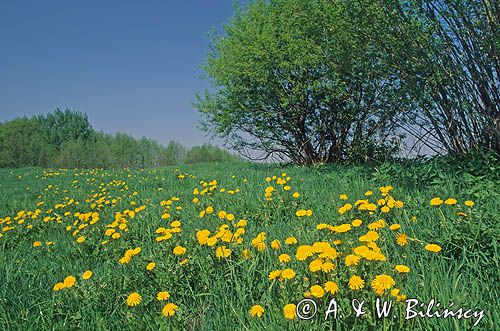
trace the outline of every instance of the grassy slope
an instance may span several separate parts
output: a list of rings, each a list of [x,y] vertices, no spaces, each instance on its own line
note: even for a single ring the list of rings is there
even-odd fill
[[[282,309],[285,304],[301,300],[304,290],[302,276],[310,277],[308,286],[322,278],[307,271],[307,265],[294,259],[290,265],[298,274],[294,282],[272,282],[267,280],[268,271],[280,268],[277,256],[285,252],[294,257],[296,248],[284,245],[284,238],[294,234],[301,244],[311,244],[316,240],[332,240],[327,230],[315,230],[318,223],[337,225],[355,218],[350,212],[341,215],[336,211],[342,204],[338,194],[347,194],[351,203],[364,197],[365,191],[372,189],[377,194],[379,185],[393,185],[391,194],[405,203],[404,208],[380,216],[389,223],[399,223],[408,236],[441,245],[443,249],[438,255],[424,251],[422,242],[412,241],[405,247],[397,246],[392,232],[383,228],[378,244],[389,260],[372,267],[370,263],[362,264],[363,273],[387,273],[395,276],[396,284],[408,297],[428,301],[433,297],[444,305],[453,300],[456,306],[485,309],[486,315],[478,329],[492,330],[498,327],[498,255],[499,219],[498,160],[483,159],[453,162],[439,161],[417,165],[386,164],[373,167],[346,166],[309,168],[243,164],[205,164],[180,167],[180,172],[173,168],[139,171],[66,171],[57,176],[43,176],[43,169],[0,170],[0,217],[13,216],[20,210],[36,210],[36,202],[43,201],[42,212],[68,197],[82,202],[79,206],[72,205],[63,210],[86,212],[90,210],[85,200],[91,192],[115,179],[127,181],[128,191],[121,186],[108,187],[111,198],[122,197],[116,206],[101,208],[99,222],[81,231],[88,239],[81,245],[64,228],[76,218],[64,216],[62,224],[41,221],[45,214],[23,224],[33,224],[33,230],[20,225],[0,238],[0,329],[152,329],[187,329],[230,330],[238,323],[238,329],[306,329],[315,328],[366,329],[371,325],[379,329],[424,329],[461,330],[471,328],[471,321],[425,319],[401,320],[402,309],[397,308],[398,319],[375,320],[347,317],[338,323],[332,320],[324,322],[319,314],[313,320],[288,322],[283,318]],[[266,231],[268,248],[247,262],[241,258],[241,248],[234,248],[230,261],[218,261],[210,248],[198,246],[194,238],[196,230],[207,228],[214,232],[223,222],[213,216],[200,220],[198,213],[203,208],[192,203],[194,187],[200,187],[199,180],[218,180],[217,190],[221,188],[242,190],[234,195],[219,192],[200,198],[202,207],[210,205],[217,211],[222,209],[249,220],[243,246],[251,248],[250,241],[261,231]],[[104,226],[112,222],[114,212],[130,208],[130,200],[147,207],[128,222],[129,232],[119,239],[102,247]],[[154,230],[169,223],[161,218],[164,209],[159,202],[173,196],[180,198],[181,211],[172,212],[172,218],[183,221],[182,234],[175,234],[168,242],[156,243]],[[264,201],[265,177],[283,173],[290,175],[291,191],[278,193],[272,201]],[[462,206],[465,199],[476,201],[472,214],[465,218],[456,216],[457,206],[430,207],[429,202],[435,196],[456,198]],[[171,301],[181,306],[175,318],[167,320],[161,314],[162,304],[154,300],[155,293],[161,289],[170,291]],[[89,281],[78,280],[76,287],[53,293],[52,286],[68,275],[80,276],[88,268],[95,273]],[[337,298],[359,297],[347,288],[346,278],[354,272],[339,264],[334,278],[341,288]],[[143,251],[124,267],[116,262],[125,250],[139,245]],[[179,265],[180,258],[171,253],[176,243],[187,247],[189,262],[184,266]],[[136,290],[144,296],[141,305],[132,309],[125,305],[126,296]],[[254,303],[261,303],[267,311],[261,319],[250,318],[248,311]],[[410,265],[411,271],[405,278],[393,273],[394,264]],[[313,209],[313,217],[300,219],[294,215],[298,208]],[[280,239],[284,247],[278,252],[271,251],[268,244],[274,239]],[[31,247],[36,240],[56,242],[54,246]],[[153,272],[146,272],[145,265],[152,260],[158,264]],[[177,179],[177,173],[193,174],[198,178]],[[374,295],[365,291],[358,296],[374,302]],[[334,236],[350,245],[348,234]],[[325,298],[318,300],[321,312],[326,309]],[[293,191],[301,192],[300,199],[290,198]]]

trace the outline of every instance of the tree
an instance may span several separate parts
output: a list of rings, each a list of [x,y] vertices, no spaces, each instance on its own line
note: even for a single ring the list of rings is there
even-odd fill
[[[33,119],[29,119],[25,118],[18,118],[8,122],[0,123],[0,167],[42,166],[48,165],[50,156],[53,149],[44,138],[43,131],[38,122]]]
[[[300,163],[335,162],[349,158],[374,157],[381,153],[386,155],[396,138],[394,129],[405,114],[414,106],[400,79],[398,70],[386,61],[392,45],[391,25],[398,13],[387,6],[389,1],[351,0],[342,1],[332,0],[280,0],[260,1],[251,2],[246,8],[237,8],[235,16],[224,28],[225,34],[212,36],[211,50],[203,67],[213,89],[197,96],[196,106],[203,118],[201,127],[211,134],[225,139],[228,145],[238,151],[260,150],[265,152],[264,157],[274,155]]]
[[[36,116],[43,130],[45,137],[49,144],[56,147],[58,150],[64,143],[76,140],[84,142],[88,141],[93,131],[92,127],[86,114],[68,109],[61,111],[58,107],[56,110],[44,116]]]
[[[394,65],[400,68],[401,74],[407,82],[414,86],[410,88],[414,97],[420,104],[414,120],[405,128],[437,152],[443,150],[451,154],[465,154],[473,149],[486,148],[500,152],[500,60],[500,31],[499,27],[500,9],[498,2],[487,0],[424,0],[420,1],[398,1],[399,23],[408,28],[405,34],[400,35],[400,49],[408,55],[411,62],[402,57],[395,57]],[[414,131],[414,127],[420,127],[420,133]]]
[[[214,162],[228,162],[241,160],[240,158],[226,151],[215,145],[208,144],[204,144],[200,146],[194,146],[188,150],[185,156],[184,162],[189,164],[191,163]]]
[[[160,163],[163,165],[170,165],[179,164],[183,162],[186,155],[186,148],[176,141],[170,141],[167,146],[167,147],[162,150]]]

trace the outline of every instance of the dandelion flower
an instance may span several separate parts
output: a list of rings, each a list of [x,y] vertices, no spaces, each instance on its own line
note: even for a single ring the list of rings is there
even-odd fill
[[[302,209],[299,210],[295,212],[296,216],[301,217],[305,216],[307,212],[306,210]]]
[[[93,274],[93,272],[91,270],[87,270],[83,273],[82,278],[85,280],[87,280],[91,278]]]
[[[60,282],[56,283],[53,287],[53,291],[57,292],[58,291],[64,288],[65,288],[65,287],[64,283]]]
[[[294,237],[293,236],[286,238],[285,243],[285,244],[289,245],[296,244],[298,243],[297,239]]]
[[[356,220],[353,220],[351,224],[353,225],[351,226],[358,227],[362,224],[362,220],[358,219],[354,219]]]
[[[168,299],[170,298],[170,294],[166,291],[160,291],[162,292],[158,292],[157,296],[157,300],[159,301],[163,301]]]
[[[438,197],[431,199],[430,204],[432,206],[438,206],[442,204],[443,202],[443,200],[442,200]]]
[[[287,263],[291,261],[291,257],[287,254],[282,254],[278,257],[279,261],[279,262],[283,263]]]
[[[286,319],[293,320],[296,316],[296,305],[294,304],[288,304],[284,306],[283,310],[284,316]]]
[[[401,225],[399,224],[391,224],[393,225],[389,226],[389,229],[393,231],[395,231],[401,228]]]
[[[453,198],[449,198],[443,202],[447,205],[455,205],[457,204],[457,200]]]
[[[332,262],[328,261],[326,262],[325,262],[321,265],[321,269],[322,271],[327,273],[333,271],[334,267],[334,264]]]
[[[397,235],[396,240],[398,245],[400,246],[404,246],[408,244],[408,239],[406,234],[402,233],[401,233]]]
[[[67,276],[64,280],[63,282],[65,287],[68,288],[70,288],[75,285],[76,281],[76,278],[73,276]]]
[[[217,247],[216,252],[216,256],[219,258],[226,258],[230,256],[232,252],[231,249],[227,248],[224,246],[219,246],[221,247]]]
[[[332,281],[328,281],[324,286],[325,291],[330,293],[333,295],[335,295],[339,290],[339,288],[336,282]]]
[[[150,271],[154,269],[156,265],[155,262],[151,262],[147,264],[146,269],[146,270]]]
[[[359,256],[352,254],[345,256],[345,262],[346,266],[353,266],[358,265],[359,262],[361,258]]]
[[[43,244],[39,241],[35,241],[33,244],[33,247],[38,247],[42,245]]]
[[[391,288],[395,285],[395,281],[394,280],[391,276],[383,274],[375,277],[375,278],[372,282],[372,287],[375,285],[380,287],[386,290]]]
[[[320,271],[323,263],[321,259],[319,258],[316,259],[310,262],[309,266],[309,270],[314,273],[315,272]]]
[[[180,256],[181,255],[185,254],[187,250],[187,249],[181,246],[176,246],[173,250],[174,255]]]
[[[281,244],[279,240],[275,239],[277,240],[273,240],[271,243],[271,247],[273,250],[277,250],[281,248]]]
[[[173,316],[178,308],[179,307],[175,304],[173,303],[168,303],[163,307],[162,312],[162,313],[165,317],[169,317]]]
[[[310,290],[311,295],[317,298],[319,298],[323,297],[325,293],[324,289],[320,286],[319,285],[315,285],[311,287]]]
[[[294,278],[296,274],[293,269],[287,268],[289,269],[284,269],[281,273],[281,277],[284,279],[290,279]]]
[[[363,288],[365,283],[363,279],[359,276],[355,275],[351,277],[349,281],[349,287],[353,290],[359,290]]]
[[[269,280],[273,280],[279,277],[280,277],[281,273],[281,270],[274,270],[269,273],[268,278]]]
[[[431,252],[435,252],[436,253],[440,251],[441,251],[441,247],[435,244],[427,244],[425,247],[425,249]]]
[[[264,313],[264,308],[262,306],[257,304],[257,305],[252,306],[250,313],[252,317],[261,317]]]
[[[465,201],[464,204],[468,207],[473,207],[475,204],[473,201],[469,200]]]
[[[379,275],[375,277],[375,279],[371,282],[371,286],[373,290],[376,294],[380,296],[383,295],[385,290],[389,290],[390,289],[395,285],[395,281],[394,280],[391,276],[383,274],[384,275]]]
[[[127,298],[126,302],[128,306],[133,307],[139,305],[142,300],[142,296],[138,293],[136,292],[132,292]]]
[[[411,270],[410,269],[408,266],[404,265],[396,265],[395,270],[400,273],[407,273]]]

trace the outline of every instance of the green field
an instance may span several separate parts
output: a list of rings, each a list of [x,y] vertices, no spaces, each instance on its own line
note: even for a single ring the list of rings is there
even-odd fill
[[[413,318],[405,321],[405,299],[415,298],[425,303],[434,299],[446,308],[452,300],[454,308],[484,310],[484,316],[475,329],[490,330],[499,329],[498,299],[499,295],[498,249],[499,227],[499,160],[484,158],[452,161],[440,159],[422,163],[301,167],[241,163],[209,164],[140,170],[52,170],[33,168],[0,171],[0,330],[59,330],[74,329],[97,330],[181,330],[308,330],[312,329],[353,330],[466,330],[472,328],[476,318]],[[300,320],[289,305],[288,320],[283,311],[285,305],[297,303],[308,296],[317,304],[318,312],[311,320]],[[391,317],[376,319],[374,306],[377,297],[394,300]],[[328,304],[335,297],[343,318],[323,320]],[[351,299],[366,300],[366,314],[356,318],[350,308]],[[354,274],[364,279],[364,287],[358,290],[351,289],[348,282]],[[265,309],[261,317],[253,316],[250,311],[255,304]],[[425,248],[429,244],[438,245],[442,250],[433,253]],[[409,266],[409,273],[398,273],[396,265]],[[170,296],[161,302],[156,295],[165,290]],[[430,200],[441,198],[442,204],[431,207]],[[81,277],[87,269],[93,273],[89,280]],[[128,296],[135,292],[141,296],[140,302]],[[372,282],[380,274],[385,281]],[[346,264],[346,256],[357,261]],[[466,206],[465,201],[474,201],[474,206]],[[298,244],[289,244],[296,237]]]

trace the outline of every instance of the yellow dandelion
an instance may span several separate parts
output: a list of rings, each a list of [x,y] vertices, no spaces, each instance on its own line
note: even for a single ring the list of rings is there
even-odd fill
[[[219,246],[221,247],[217,247],[216,252],[216,256],[219,258],[226,258],[230,256],[232,252],[232,250],[228,248],[225,247],[227,246]]]
[[[281,278],[286,279],[290,279],[294,278],[296,274],[293,269],[287,268],[288,269],[284,269],[281,273]]]
[[[279,262],[283,263],[287,263],[291,261],[291,257],[287,254],[281,254],[278,258]]]
[[[441,251],[441,247],[435,244],[427,244],[425,247],[425,249],[431,252],[435,252],[436,253],[440,251]]]
[[[274,270],[269,273],[268,278],[269,280],[273,280],[279,277],[280,277],[281,273],[281,270]]]
[[[396,265],[395,270],[400,273],[407,273],[411,270],[410,269],[408,266],[404,265]]]
[[[284,316],[286,319],[293,320],[296,316],[296,305],[294,304],[288,304],[284,306],[283,310]]]
[[[162,292],[158,292],[157,296],[157,300],[159,301],[163,301],[168,299],[170,298],[170,294],[166,291],[160,291]]]
[[[182,255],[186,253],[187,249],[181,246],[176,246],[173,250],[174,255],[178,256]]]
[[[443,202],[447,205],[455,205],[457,204],[457,200],[453,198],[449,198]]]
[[[176,304],[172,303],[167,303],[164,307],[163,306],[162,313],[165,317],[169,317],[173,316],[178,309],[178,307]]]
[[[469,200],[465,201],[464,204],[468,207],[473,207],[475,204],[473,201]]]
[[[82,278],[85,280],[87,280],[91,278],[93,274],[93,272],[91,270],[87,270],[83,273]]]
[[[264,308],[260,305],[257,304],[251,307],[250,313],[252,317],[257,317],[261,318],[264,313]]]
[[[408,238],[406,234],[402,233],[401,233],[397,235],[396,240],[398,245],[400,246],[404,246],[408,244]]]
[[[68,288],[70,288],[75,285],[76,281],[76,278],[73,276],[67,276],[64,280],[63,282],[65,287]]]
[[[281,248],[281,243],[280,241],[276,239],[271,242],[271,247],[273,250],[277,250]]]
[[[156,265],[156,263],[155,262],[151,262],[147,264],[146,269],[146,270],[150,271],[154,269]]]
[[[359,256],[352,254],[350,254],[345,257],[345,262],[346,266],[353,266],[358,265],[359,262],[361,258]]]
[[[355,275],[349,279],[349,287],[353,290],[359,290],[363,288],[365,283],[363,279],[359,276]]]
[[[56,283],[53,287],[53,291],[57,292],[58,291],[65,288],[65,287],[64,283],[60,282]]]
[[[358,227],[362,224],[362,220],[358,219],[354,219],[356,220],[353,220],[351,224],[353,225],[351,226]]]
[[[313,285],[310,289],[310,291],[311,295],[317,298],[320,298],[324,296],[325,292],[323,288],[321,286],[317,285]]]
[[[121,264],[126,264],[130,263],[131,259],[131,256],[130,255],[126,255],[121,258],[120,258],[118,262]]]
[[[138,293],[136,292],[134,292],[128,295],[126,302],[129,307],[134,307],[140,304],[142,300],[142,296]]]
[[[339,288],[336,282],[332,281],[328,281],[324,286],[325,291],[330,293],[333,295],[335,295],[339,290]]]
[[[432,206],[438,206],[442,204],[443,202],[443,200],[438,197],[431,199],[430,204]]]
[[[389,229],[393,231],[395,231],[401,228],[401,225],[399,224],[391,224],[393,225],[389,226]]]

